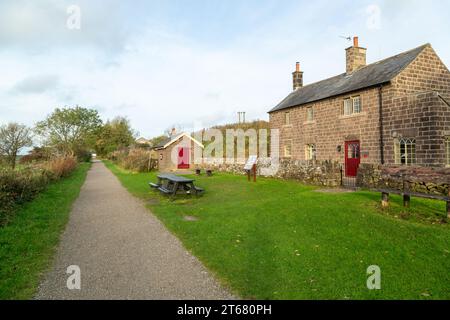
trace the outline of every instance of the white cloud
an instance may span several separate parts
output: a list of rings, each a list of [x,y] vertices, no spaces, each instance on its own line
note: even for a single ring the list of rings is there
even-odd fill
[[[380,30],[381,28],[381,16],[382,14],[381,9],[378,5],[374,4],[370,4],[366,9],[367,18],[366,23],[368,29],[371,30]]]
[[[105,119],[120,115],[127,116],[143,137],[157,135],[175,123],[187,128],[198,122],[209,125],[237,120],[236,111],[247,111],[247,119],[268,117],[266,113],[291,91],[291,73],[297,60],[301,61],[306,84],[345,72],[344,48],[349,44],[339,35],[359,35],[361,44],[368,47],[368,61],[371,62],[415,47],[425,42],[432,42],[445,63],[450,64],[450,50],[446,34],[449,24],[444,18],[445,10],[417,3],[413,6],[404,3],[402,7],[391,8],[392,1],[376,3],[382,12],[382,29],[371,30],[367,28],[367,9],[371,2],[307,2],[296,5],[272,19],[264,18],[271,10],[262,8],[251,15],[250,20],[258,22],[243,30],[239,30],[225,43],[211,43],[203,41],[168,24],[146,21],[138,24],[139,29],[133,29],[121,19],[124,14],[115,0],[106,8],[103,1],[79,1],[82,16],[81,29],[70,31],[66,28],[67,7],[71,2],[55,0],[0,2],[0,71],[0,122],[17,120],[32,125],[58,106],[78,104],[96,108]],[[278,6],[267,6],[274,11]],[[128,19],[135,18],[130,11]]]

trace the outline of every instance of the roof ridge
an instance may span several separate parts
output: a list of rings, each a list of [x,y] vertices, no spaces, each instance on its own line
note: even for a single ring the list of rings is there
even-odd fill
[[[397,54],[369,64],[351,73],[343,73],[321,80],[303,86],[291,92],[277,105],[269,111],[269,113],[299,105],[316,101],[331,97],[340,94],[342,94],[391,81],[396,76],[414,61],[422,53],[425,48],[431,47],[431,43],[427,43],[417,47]]]
[[[432,45],[429,43],[427,43],[423,45],[417,47],[400,53],[383,59],[381,60],[376,61],[366,65],[363,67],[355,71],[356,72],[361,70],[367,67],[380,63],[384,62],[387,60],[398,57],[404,55],[408,54],[414,51],[422,48],[421,52],[426,47]]]
[[[364,66],[350,74],[348,75],[352,75],[356,73],[361,70],[373,65],[384,62],[387,60],[404,55],[405,55],[420,48],[424,48],[431,45],[429,42],[425,44],[417,47],[400,53],[371,63]],[[298,88],[299,89],[307,87],[321,82],[330,80],[331,79],[345,75],[347,74],[345,72],[340,74],[321,80],[308,84]],[[296,90],[295,89],[292,93],[296,92]]]

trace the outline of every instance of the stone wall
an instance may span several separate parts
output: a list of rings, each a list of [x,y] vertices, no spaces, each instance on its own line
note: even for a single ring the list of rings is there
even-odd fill
[[[387,166],[364,164],[361,165],[358,171],[357,182],[358,186],[369,188],[387,188],[401,190],[409,190],[415,192],[430,194],[445,195],[449,195],[450,177],[450,168],[409,167],[401,166]]]
[[[338,162],[326,161],[316,161],[290,160],[283,159],[285,160],[280,160],[279,167],[273,177],[285,179],[294,179],[307,184],[331,187],[336,187],[341,185],[341,166]],[[235,174],[246,174],[243,163],[232,163],[234,164],[219,163],[205,159],[203,164],[199,165],[195,168],[210,169],[221,172],[227,172]],[[271,160],[267,158],[259,158],[257,166],[257,175],[266,175],[264,169],[271,166]]]

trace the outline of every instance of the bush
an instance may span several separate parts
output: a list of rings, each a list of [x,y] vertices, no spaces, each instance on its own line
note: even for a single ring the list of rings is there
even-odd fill
[[[148,172],[155,168],[155,164],[156,160],[151,158],[152,152],[141,148],[132,148],[134,149],[126,150],[116,151],[110,154],[108,158],[120,166],[125,169],[134,171],[139,172]]]
[[[44,147],[35,147],[26,155],[22,157],[21,157],[19,162],[22,164],[28,164],[33,162],[37,162],[48,161],[50,158],[50,154],[51,154],[49,149]]]
[[[47,172],[44,170],[36,168],[27,168],[19,171],[6,169],[0,172],[0,226],[6,224],[12,215],[13,215],[15,206],[31,200],[40,192],[43,190],[51,179],[51,173]]]
[[[61,157],[55,158],[43,164],[43,168],[48,171],[52,174],[52,178],[56,180],[60,179],[60,178],[68,176],[76,167],[77,165],[77,161],[76,157],[72,156],[64,156],[66,157]]]
[[[46,187],[49,182],[68,176],[77,166],[77,162],[75,157],[60,157],[32,166],[26,167],[20,170],[2,169],[0,172],[0,226],[7,224],[14,214],[16,206],[31,200]]]
[[[76,152],[75,150],[75,155],[79,162],[90,162],[92,159],[92,154],[90,151],[84,150],[77,150]]]

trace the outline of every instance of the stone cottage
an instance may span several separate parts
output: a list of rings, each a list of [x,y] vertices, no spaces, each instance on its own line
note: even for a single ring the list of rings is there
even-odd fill
[[[203,148],[204,148],[203,144],[195,139],[187,133],[176,134],[173,130],[171,136],[154,147],[153,150],[158,154],[158,168],[160,172],[181,171],[185,171],[194,169],[195,157],[195,153],[201,157]]]
[[[360,47],[356,36],[352,46],[346,49],[346,72],[331,78],[303,86],[303,73],[298,62],[293,76],[293,91],[275,107],[269,111],[271,128],[280,130],[280,155],[283,160],[314,161],[328,160],[342,164],[346,177],[356,177],[360,163],[413,166],[444,167],[450,165],[450,72],[429,43],[414,49],[372,64],[366,65],[366,48]]]

